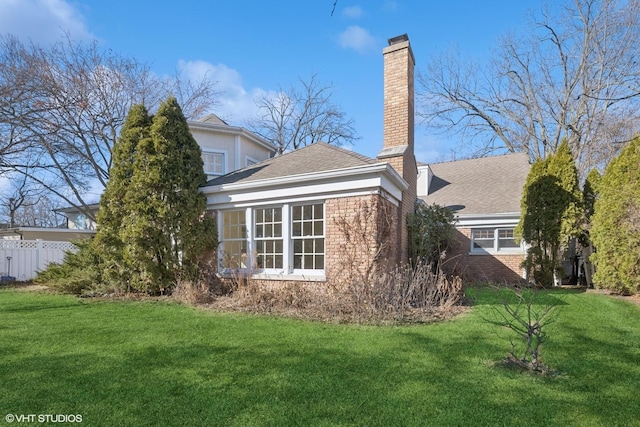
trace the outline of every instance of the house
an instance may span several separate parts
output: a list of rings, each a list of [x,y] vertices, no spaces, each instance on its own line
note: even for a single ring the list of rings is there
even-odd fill
[[[202,151],[204,170],[209,180],[217,177],[270,158],[275,155],[276,151],[275,145],[240,127],[231,126],[214,114],[211,114],[199,120],[188,122],[189,129]],[[95,219],[100,203],[88,204],[83,210],[76,207],[68,207],[55,210],[65,216],[67,221],[67,229],[87,231],[89,235],[94,235],[97,228]],[[74,236],[71,232],[68,236]]]
[[[525,244],[518,244],[514,236],[514,230],[520,220],[520,203],[522,192],[530,167],[528,155],[523,153],[422,165],[419,167],[418,186],[418,197],[429,205],[436,204],[450,208],[456,213],[456,236],[454,245],[447,255],[447,268],[469,279],[505,282],[515,282],[524,278],[524,272],[521,264],[526,254]]]
[[[217,214],[220,244],[219,265],[221,274],[234,274],[240,271],[253,279],[268,282],[294,281],[299,282],[318,281],[333,282],[343,270],[349,237],[344,225],[366,227],[369,246],[356,248],[359,263],[371,263],[373,258],[394,264],[408,261],[407,214],[413,211],[416,198],[417,167],[414,154],[414,58],[407,35],[403,35],[389,40],[389,45],[383,50],[384,66],[384,130],[383,147],[376,159],[369,158],[345,149],[322,143],[317,143],[289,153],[263,161],[209,181],[202,191],[207,197],[208,208]]]

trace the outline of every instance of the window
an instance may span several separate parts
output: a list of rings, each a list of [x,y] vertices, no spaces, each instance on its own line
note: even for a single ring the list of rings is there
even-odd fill
[[[325,263],[325,221],[324,203],[312,203],[303,205],[284,204],[279,206],[223,211],[219,213],[221,239],[220,266],[222,272],[226,269],[249,268],[261,273],[283,275],[294,274],[315,275],[319,277],[324,273]],[[246,224],[251,224],[249,229]]]
[[[225,173],[224,168],[224,153],[202,152],[202,157],[204,165],[204,170],[205,174],[210,175],[222,175]]]
[[[472,250],[492,250],[494,247],[494,229],[476,229],[472,231],[472,240],[473,244],[472,246]]]
[[[245,210],[239,210],[237,211],[226,211],[222,213],[222,242],[221,265],[224,268],[231,269],[246,268],[247,246],[245,216]]]
[[[502,249],[511,248],[520,248],[520,245],[516,241],[514,234],[514,229],[498,229],[498,250]]]
[[[282,219],[282,208],[278,207],[274,208],[256,209],[254,214],[255,220],[256,263],[258,268],[263,269],[283,269],[283,246]]]
[[[471,252],[485,252],[508,251],[516,251],[520,249],[520,245],[516,241],[514,235],[514,228],[480,228],[471,230]]]
[[[324,269],[324,209],[323,204],[315,204],[311,205],[295,206],[292,209],[292,229],[293,251],[293,269],[310,269],[312,270]]]

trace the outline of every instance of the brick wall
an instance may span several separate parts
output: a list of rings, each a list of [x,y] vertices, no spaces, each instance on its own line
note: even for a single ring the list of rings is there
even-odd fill
[[[397,251],[397,243],[392,237],[398,234],[398,208],[380,195],[375,195],[347,197],[326,200],[325,212],[326,216],[326,236],[325,240],[326,262],[325,269],[328,280],[335,282],[350,274],[364,274],[365,270],[374,263],[374,259],[378,260],[377,267],[384,268],[386,263],[395,264],[401,260]]]
[[[522,281],[522,269],[521,264],[524,259],[524,254],[479,254],[469,255],[471,240],[471,228],[458,228],[453,247],[448,253],[444,267],[447,271],[459,275],[469,281],[490,281],[502,283],[514,283]]]

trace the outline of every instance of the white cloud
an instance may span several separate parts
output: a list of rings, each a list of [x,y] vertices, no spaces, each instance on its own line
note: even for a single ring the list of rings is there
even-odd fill
[[[375,38],[370,34],[368,30],[358,26],[349,26],[345,31],[340,34],[338,41],[343,48],[352,49],[360,53],[365,53],[376,50],[376,45]]]
[[[359,6],[351,6],[343,9],[342,13],[344,17],[351,18],[357,18],[355,19],[362,17],[364,13],[363,9]]]
[[[183,72],[185,77],[194,81],[198,81],[205,77],[216,82],[216,90],[220,92],[217,98],[217,104],[212,111],[232,125],[243,126],[248,119],[256,115],[257,111],[255,100],[258,97],[270,93],[262,89],[256,87],[246,91],[243,85],[241,76],[237,70],[230,68],[224,64],[219,64],[215,65],[205,61],[200,60],[188,61],[180,60],[177,67]]]
[[[398,5],[397,1],[387,1],[383,6],[383,10],[386,12],[396,11],[398,9]]]
[[[67,33],[76,40],[90,39],[94,38],[87,28],[84,17],[79,10],[64,0],[0,0],[0,30],[3,34],[10,33],[24,40],[29,39],[36,43],[47,43],[58,40]]]

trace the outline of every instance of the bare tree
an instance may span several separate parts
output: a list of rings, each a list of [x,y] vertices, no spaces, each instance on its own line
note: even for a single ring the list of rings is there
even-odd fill
[[[501,38],[491,60],[483,66],[461,58],[456,52],[447,52],[435,58],[418,78],[419,85],[420,115],[428,126],[448,134],[459,134],[467,141],[479,141],[473,154],[479,156],[498,150],[529,153],[531,159],[542,158],[555,151],[564,138],[568,141],[582,177],[592,168],[609,160],[623,142],[628,141],[637,129],[640,116],[640,68],[636,62],[640,54],[640,0],[568,0],[563,4],[543,9],[537,17],[532,15],[521,36],[510,34]]]
[[[287,91],[282,90],[275,95],[266,94],[258,98],[256,102],[259,111],[256,117],[249,120],[248,126],[253,132],[274,143],[278,148],[279,154],[317,142],[325,142],[337,145],[352,144],[357,138],[352,119],[347,119],[345,113],[331,101],[331,85],[322,84],[314,73],[308,81],[300,80],[300,88],[292,87]]]
[[[16,179],[11,180],[9,188],[5,189],[0,195],[0,216],[6,223],[8,227],[26,226],[39,227],[55,227],[60,224],[61,220],[57,216],[55,209],[60,206],[52,199],[48,197],[46,189],[32,184],[25,176],[21,176]]]
[[[130,107],[133,103],[142,103],[153,111],[161,101],[173,93],[185,108],[185,115],[190,118],[199,117],[213,105],[215,96],[214,83],[206,78],[198,82],[187,81],[178,73],[172,77],[161,77],[153,74],[147,65],[100,48],[97,43],[87,45],[75,43],[68,38],[48,47],[42,47],[32,44],[26,45],[13,36],[0,36],[0,171],[10,171],[24,175],[68,204],[81,208],[89,217],[93,214],[86,209],[88,192],[92,189],[99,194],[103,190],[109,177],[111,150]]]

